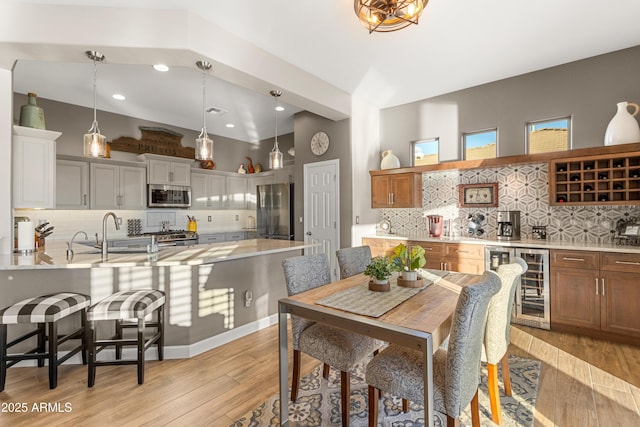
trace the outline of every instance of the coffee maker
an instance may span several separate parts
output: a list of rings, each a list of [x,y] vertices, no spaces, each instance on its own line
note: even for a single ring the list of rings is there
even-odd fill
[[[497,221],[498,225],[497,232],[497,240],[520,240],[520,211],[497,211]]]

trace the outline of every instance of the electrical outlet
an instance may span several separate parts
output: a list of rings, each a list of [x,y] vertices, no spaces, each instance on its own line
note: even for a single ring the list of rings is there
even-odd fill
[[[244,292],[244,303],[245,307],[250,307],[253,297],[252,291],[248,290]]]
[[[118,225],[122,225],[122,219],[121,217],[117,217],[116,220],[116,221]]]
[[[212,222],[212,217],[210,214],[207,218],[208,222]]]
[[[239,221],[239,215],[235,215],[235,221]]]

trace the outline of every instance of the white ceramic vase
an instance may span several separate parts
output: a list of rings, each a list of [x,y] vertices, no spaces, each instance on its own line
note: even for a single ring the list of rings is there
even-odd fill
[[[403,271],[402,273],[402,277],[404,280],[413,281],[417,280],[417,271],[415,270],[411,270],[409,271]]]
[[[372,278],[372,281],[374,285],[386,285],[388,282],[388,278],[382,279],[382,280],[380,279]]]
[[[605,146],[630,143],[640,142],[640,127],[635,117],[638,114],[639,108],[638,104],[625,102],[619,102],[617,105],[617,112],[608,125],[605,134],[604,142]],[[634,107],[634,112],[629,114],[628,107]]]
[[[400,168],[400,162],[397,156],[393,155],[392,150],[386,150],[382,152],[382,159],[380,165],[381,169],[385,169]]]

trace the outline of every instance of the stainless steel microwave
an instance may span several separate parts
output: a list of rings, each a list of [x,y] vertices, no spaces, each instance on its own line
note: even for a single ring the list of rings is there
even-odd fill
[[[162,185],[156,184],[148,184],[148,201],[147,206],[150,208],[187,208],[191,206],[191,188],[188,186]]]

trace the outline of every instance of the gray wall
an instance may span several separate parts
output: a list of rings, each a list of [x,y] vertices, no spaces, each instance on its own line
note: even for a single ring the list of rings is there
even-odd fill
[[[57,153],[61,154],[82,156],[82,137],[90,127],[93,119],[93,113],[92,109],[42,98],[38,98],[37,103],[44,110],[47,129],[63,132],[57,142]],[[271,150],[273,145],[273,138],[264,140],[257,144],[250,143],[214,135],[210,135],[214,140],[214,160],[216,164],[216,170],[229,171],[237,171],[239,164],[247,162],[245,156],[250,156],[254,164],[261,163],[266,171],[268,167],[268,154]],[[108,141],[124,136],[139,139],[141,135],[139,126],[161,127],[173,130],[184,135],[182,142],[182,146],[192,146],[200,131],[196,131],[144,120],[136,118],[102,111],[98,111],[97,116],[101,133],[105,135]],[[280,150],[284,152],[285,161],[292,158],[286,152],[293,144],[293,134],[287,134],[278,137]],[[26,104],[28,96],[14,93],[14,124],[18,124],[21,106]],[[112,152],[112,157],[122,160],[136,160],[134,153]]]
[[[530,121],[571,115],[573,124],[572,148],[602,146],[607,125],[616,112],[616,103],[621,101],[640,102],[640,46],[631,48],[570,63],[466,89],[381,111],[381,150],[390,149],[400,158],[402,166],[410,166],[410,141],[436,137],[440,137],[440,160],[461,160],[460,138],[462,133],[494,127],[498,127],[498,152],[500,157],[525,153],[525,124]]]
[[[294,128],[295,150],[295,214],[296,222],[295,233],[298,240],[302,240],[304,225],[298,221],[298,217],[304,217],[304,175],[303,168],[304,164],[335,159],[340,159],[340,240],[339,247],[351,247],[352,189],[352,176],[350,140],[350,119],[338,121],[333,121],[308,112],[300,112],[295,115]],[[317,131],[324,131],[329,136],[330,144],[326,153],[319,157],[313,154],[310,149],[310,139]]]

